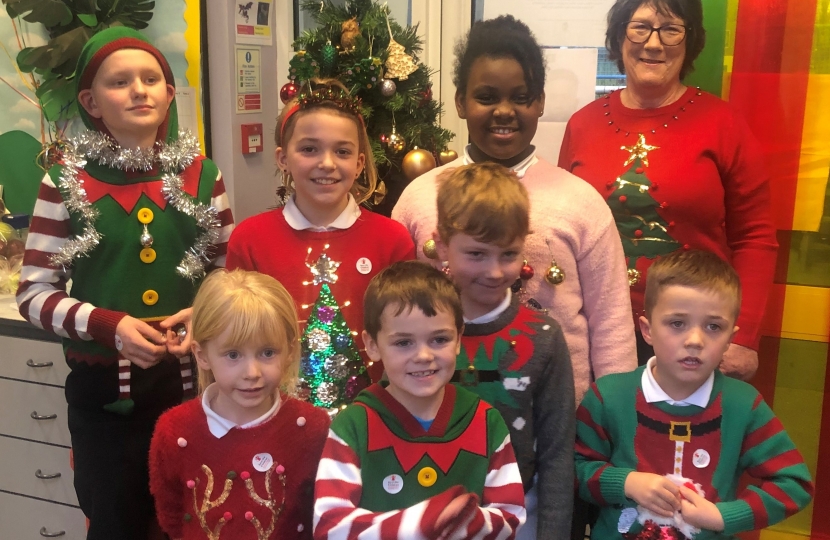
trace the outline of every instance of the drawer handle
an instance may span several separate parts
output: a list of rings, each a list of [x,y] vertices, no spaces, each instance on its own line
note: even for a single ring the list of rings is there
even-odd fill
[[[46,474],[42,473],[41,469],[37,469],[35,473],[35,475],[38,479],[42,479],[44,480],[60,478],[61,477],[61,473],[59,472],[50,474]]]
[[[50,361],[43,362],[37,363],[39,362],[35,362],[31,359],[27,359],[26,365],[32,368],[41,368],[52,367],[54,362]]]
[[[53,420],[57,418],[57,414],[40,415],[36,412],[38,411],[33,411],[30,415],[31,418],[35,420],[41,421],[42,420]]]
[[[64,531],[54,532],[49,532],[46,527],[42,527],[40,530],[40,535],[43,537],[47,537],[51,538],[64,536],[67,533]]]

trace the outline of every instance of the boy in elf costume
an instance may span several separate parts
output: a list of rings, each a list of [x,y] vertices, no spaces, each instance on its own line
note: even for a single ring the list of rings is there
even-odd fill
[[[365,294],[363,339],[371,360],[383,360],[388,381],[369,386],[333,421],[318,470],[315,490],[314,533],[315,539],[358,537],[365,539],[426,538],[478,539],[489,538],[513,538],[525,518],[522,484],[506,425],[498,412],[469,391],[447,384],[454,373],[463,321],[458,292],[440,271],[420,262],[397,262],[373,278]]]
[[[639,320],[644,337],[656,351],[647,364],[630,373],[609,375],[598,380],[589,390],[577,412],[576,468],[580,497],[603,507],[592,533],[598,538],[658,539],[663,538],[728,539],[741,532],[764,528],[776,523],[804,508],[811,499],[813,488],[807,466],[778,419],[753,387],[746,383],[723,376],[717,368],[737,328],[735,324],[740,306],[740,281],[734,270],[716,255],[700,251],[678,251],[654,263],[648,274],[645,292],[645,316]],[[740,476],[745,472],[758,480],[738,494]]]
[[[465,324],[453,382],[477,394],[501,413],[509,428],[526,495],[527,522],[518,533],[518,539],[546,538],[553,531],[567,531],[571,524],[573,499],[574,390],[574,380],[569,351],[560,325],[540,311],[527,307],[524,291],[511,292],[511,288],[521,284],[520,276],[527,278],[528,267],[522,256],[525,240],[530,230],[528,192],[511,171],[495,163],[485,162],[455,168],[438,178],[436,244],[438,253],[459,289],[464,315]]]
[[[214,163],[200,155],[197,139],[178,128],[173,75],[164,56],[137,31],[115,26],[92,36],[80,54],[75,79],[81,117],[90,130],[66,143],[61,160],[44,176],[32,220],[17,297],[20,313],[34,325],[63,337],[66,360],[72,371],[66,381],[68,419],[74,455],[76,491],[80,505],[90,521],[88,539],[146,539],[155,529],[153,502],[148,489],[147,453],[155,421],[164,410],[181,402],[184,392],[192,387],[189,355],[189,306],[208,267],[224,265],[226,246],[233,222],[221,176]],[[65,292],[68,280],[72,279],[71,293]]]

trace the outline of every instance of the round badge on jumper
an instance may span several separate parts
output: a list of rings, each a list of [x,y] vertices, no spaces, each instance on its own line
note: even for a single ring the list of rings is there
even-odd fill
[[[272,466],[273,462],[272,456],[268,453],[260,453],[253,456],[252,464],[255,469],[260,472],[264,472],[268,470]]]
[[[706,450],[702,449],[697,449],[694,453],[692,457],[692,461],[694,466],[698,468],[703,468],[707,467],[710,463],[711,459],[710,454]]]
[[[370,273],[372,269],[372,263],[369,259],[365,257],[361,257],[361,258],[357,260],[356,267],[359,273],[365,275]]]
[[[383,487],[386,492],[392,494],[397,494],[402,490],[403,486],[403,478],[399,475],[392,474],[388,476],[383,479]]]

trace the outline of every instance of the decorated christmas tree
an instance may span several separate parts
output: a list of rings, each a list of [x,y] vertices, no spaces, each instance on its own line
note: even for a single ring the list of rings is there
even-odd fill
[[[608,199],[608,203],[616,222],[628,261],[629,285],[635,285],[641,276],[635,266],[639,257],[653,258],[673,252],[680,246],[670,233],[672,224],[666,222],[657,211],[660,205],[652,195],[659,187],[646,176],[645,169],[648,165],[648,152],[660,148],[646,144],[644,135],[640,134],[637,143],[630,147],[620,147],[630,153],[624,165],[631,167],[612,184],[615,189]]]
[[[334,412],[340,407],[351,402],[361,390],[369,385],[370,379],[353,339],[351,332],[327,283],[323,283],[317,300],[311,307],[301,345],[300,396],[316,406],[328,408]],[[334,263],[322,254],[316,265],[326,265],[330,268]]]
[[[374,0],[350,0],[343,6],[334,5],[330,0],[301,0],[300,5],[319,26],[303,33],[294,43],[295,54],[290,63],[289,81],[279,92],[283,103],[294,97],[308,80],[315,77],[339,79],[352,94],[362,98],[362,109],[380,179],[384,182],[387,193],[383,203],[376,197],[376,210],[388,214],[407,183],[440,163],[446,163],[457,157],[456,152],[447,151],[447,145],[454,135],[437,124],[442,105],[433,99],[429,68],[419,61],[417,55],[422,49],[422,40],[417,36],[418,26],[402,27],[390,16],[388,7]]]

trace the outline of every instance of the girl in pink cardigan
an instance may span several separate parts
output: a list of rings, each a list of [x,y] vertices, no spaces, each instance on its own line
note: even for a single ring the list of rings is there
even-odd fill
[[[516,284],[514,294],[520,294],[526,303],[546,310],[562,326],[572,358],[577,405],[593,379],[609,373],[631,371],[637,364],[629,291],[622,247],[616,227],[607,205],[594,189],[582,180],[536,156],[532,140],[544,108],[544,65],[541,50],[527,26],[509,15],[474,24],[466,40],[457,46],[454,80],[457,89],[455,103],[459,116],[467,121],[471,141],[460,160],[435,169],[416,179],[406,188],[391,215],[409,230],[421,258],[434,258],[433,237],[436,230],[436,209],[437,177],[445,170],[463,164],[486,161],[499,163],[513,170],[530,195],[531,204],[530,215],[531,233],[527,238],[523,256],[528,262],[522,273],[521,290]]]

